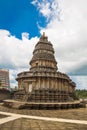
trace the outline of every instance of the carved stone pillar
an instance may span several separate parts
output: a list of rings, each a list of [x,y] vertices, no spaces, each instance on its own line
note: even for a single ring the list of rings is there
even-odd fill
[[[58,82],[56,78],[56,87],[54,88],[58,89]]]
[[[47,87],[49,90],[49,78],[47,78]]]
[[[45,86],[45,81],[43,77],[42,84],[42,88],[46,87]]]
[[[54,88],[54,80],[52,78],[52,88]]]
[[[38,88],[42,87],[41,86],[40,82],[41,84],[40,80],[40,76],[39,78],[38,81],[39,79],[38,84]]]
[[[36,80],[36,89],[38,89],[38,80]]]

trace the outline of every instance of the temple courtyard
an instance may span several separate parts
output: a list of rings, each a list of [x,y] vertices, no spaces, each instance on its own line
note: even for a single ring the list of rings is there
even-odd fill
[[[87,130],[87,107],[85,108],[71,109],[55,110],[33,110],[23,109],[19,110],[17,109],[13,109],[5,107],[1,104],[0,107],[0,130]]]

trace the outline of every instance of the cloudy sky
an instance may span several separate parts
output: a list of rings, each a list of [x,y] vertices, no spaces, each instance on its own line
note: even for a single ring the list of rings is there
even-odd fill
[[[40,36],[44,31],[48,37],[49,41],[51,41],[54,47],[55,51],[56,61],[57,59],[59,71],[69,74],[72,79],[77,83],[77,88],[81,88],[82,89],[86,88],[87,90],[87,0],[2,0],[4,1],[0,1],[0,68],[4,68],[9,69],[10,75],[11,85],[12,87],[18,84],[15,80],[17,73],[18,73],[25,70],[29,70],[29,62],[32,57],[32,52],[34,48],[35,45],[39,39]]]

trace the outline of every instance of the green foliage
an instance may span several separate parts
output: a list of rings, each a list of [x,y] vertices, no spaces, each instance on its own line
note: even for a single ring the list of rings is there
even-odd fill
[[[85,90],[76,90],[76,94],[78,98],[86,99],[85,98],[87,99],[87,90],[83,89]]]

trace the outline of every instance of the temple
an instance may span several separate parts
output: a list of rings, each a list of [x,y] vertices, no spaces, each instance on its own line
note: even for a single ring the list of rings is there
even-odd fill
[[[48,37],[44,35],[46,34],[44,32],[35,46],[35,48],[33,52],[33,56],[30,62],[30,70],[28,71],[22,72],[18,74],[16,79],[18,82],[18,91],[15,93],[14,98],[16,100],[24,101],[28,102],[32,104],[33,103],[39,103],[39,108],[40,106],[41,108],[40,103],[46,104],[46,103],[48,104],[53,103],[51,104],[65,103],[70,102],[71,104],[78,100],[78,99],[75,94],[75,90],[76,84],[70,79],[68,75],[65,74],[58,71],[57,62],[54,55],[55,52],[52,44],[49,40],[48,42]],[[47,107],[46,105],[45,107]]]

